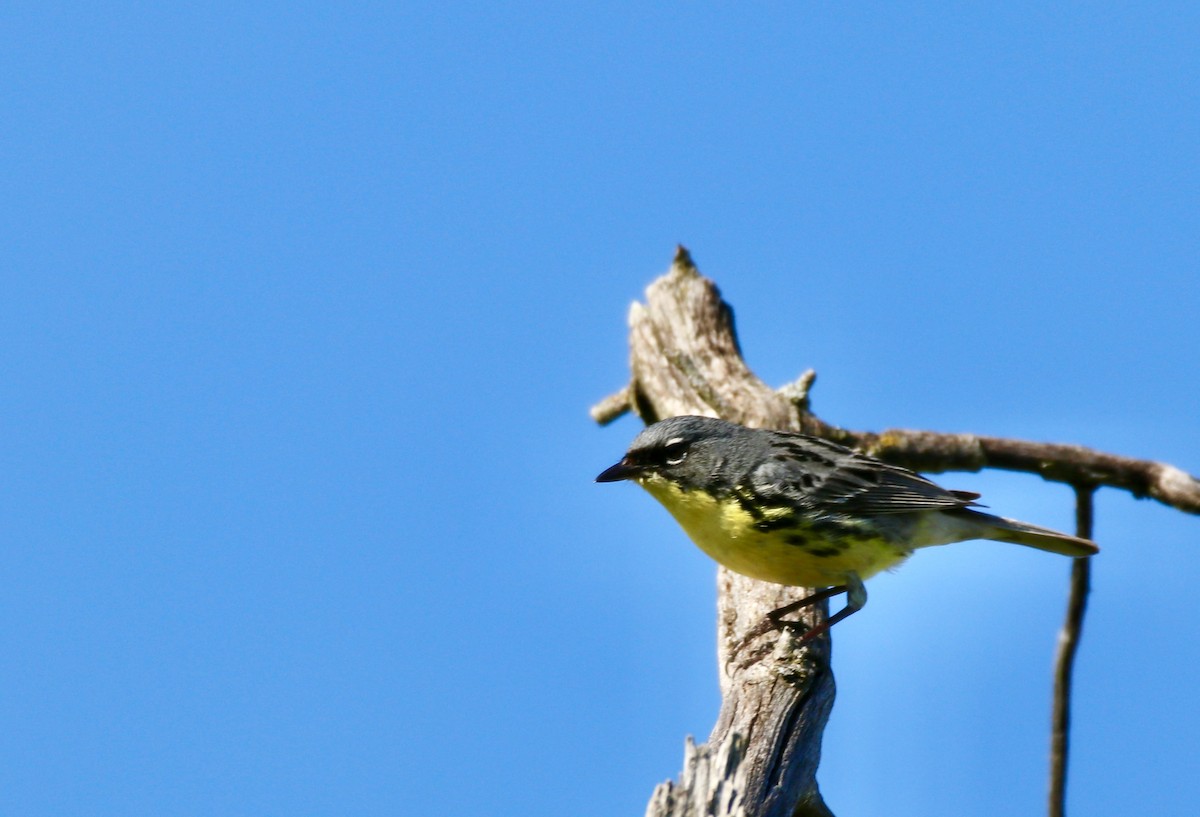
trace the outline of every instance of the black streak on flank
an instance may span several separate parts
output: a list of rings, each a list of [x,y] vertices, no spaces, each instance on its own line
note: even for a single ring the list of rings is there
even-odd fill
[[[733,490],[732,495],[742,509],[748,513],[753,518],[760,521],[754,526],[756,527],[763,521],[764,515],[753,494],[748,490],[742,486],[738,486]]]
[[[754,529],[760,532],[767,533],[795,528],[798,522],[795,516],[790,514],[774,519],[760,519],[753,524]]]

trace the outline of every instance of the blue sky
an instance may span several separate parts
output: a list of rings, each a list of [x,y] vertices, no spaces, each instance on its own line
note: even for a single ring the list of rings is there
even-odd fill
[[[826,420],[855,428],[916,427],[1073,442],[1200,471],[1200,281],[1200,113],[1197,108],[1200,14],[1188,4],[1005,4],[1001,7],[780,4],[34,4],[0,10],[3,296],[0,300],[2,490],[0,494],[0,813],[27,815],[640,815],[655,783],[679,773],[685,734],[706,735],[717,711],[713,568],[645,494],[591,482],[638,430],[632,418],[597,430],[585,410],[627,380],[625,310],[684,242],[734,306],[747,360],[771,384],[816,367],[815,409]],[[838,697],[818,779],[838,816],[1039,813],[1045,788],[1050,666],[1069,564],[1038,552],[978,542],[927,552],[870,585],[871,604],[835,632]],[[1196,808],[1200,614],[1190,602],[1200,566],[1200,519],[1102,490],[1094,591],[1080,660],[1070,800],[1076,814],[1192,815]],[[1070,526],[1070,491],[1028,476],[946,474],[945,485],[982,492],[993,510],[1045,525]]]

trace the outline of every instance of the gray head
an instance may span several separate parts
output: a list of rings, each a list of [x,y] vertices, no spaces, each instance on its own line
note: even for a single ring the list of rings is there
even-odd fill
[[[620,462],[607,469],[596,478],[596,482],[611,482],[629,479],[639,481],[659,476],[690,490],[698,488],[717,490],[727,487],[756,462],[759,451],[766,445],[759,432],[719,419],[696,416],[676,416],[649,426],[637,436]]]

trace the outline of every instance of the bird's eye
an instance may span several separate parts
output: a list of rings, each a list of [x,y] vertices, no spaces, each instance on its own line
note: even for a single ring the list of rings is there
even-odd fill
[[[663,451],[664,462],[669,466],[675,466],[681,464],[687,455],[688,444],[682,440],[676,439],[669,442],[664,446]]]

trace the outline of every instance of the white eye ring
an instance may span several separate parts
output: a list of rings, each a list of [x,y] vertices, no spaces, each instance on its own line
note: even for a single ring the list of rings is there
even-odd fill
[[[678,457],[668,458],[665,461],[668,466],[675,466],[680,464],[686,459],[687,453],[685,448]],[[679,437],[669,440],[664,447],[665,450],[684,442],[684,439]]]

